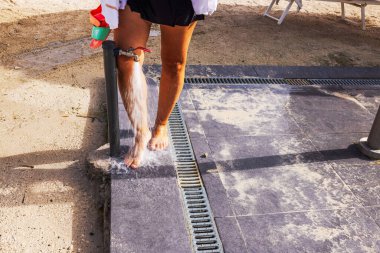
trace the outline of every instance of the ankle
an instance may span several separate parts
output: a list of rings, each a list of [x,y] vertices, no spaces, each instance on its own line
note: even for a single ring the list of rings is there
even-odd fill
[[[159,120],[156,119],[155,123],[154,128],[166,128],[168,123],[167,121],[163,121]]]
[[[150,131],[149,127],[143,127],[145,128],[140,128],[136,130],[136,137],[141,136],[143,136],[149,133]]]
[[[167,132],[167,124],[155,124],[154,128],[153,129],[154,133],[162,133]]]
[[[152,130],[152,136],[155,137],[160,136],[164,136],[168,135],[168,129],[167,124],[155,124],[154,128]]]

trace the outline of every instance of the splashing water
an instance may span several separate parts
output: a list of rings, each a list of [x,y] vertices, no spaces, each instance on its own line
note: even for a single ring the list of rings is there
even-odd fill
[[[133,60],[133,67],[131,75],[129,79],[129,84],[127,88],[127,91],[124,95],[124,100],[126,103],[126,110],[131,123],[131,125],[134,135],[132,146],[128,152],[128,156],[135,157],[135,158],[139,157],[143,158],[144,148],[141,147],[141,144],[148,141],[146,135],[145,137],[146,132],[141,131],[144,130],[149,129],[148,115],[147,106],[147,82],[140,63]],[[143,142],[136,144],[136,139]]]
[[[123,158],[109,158],[110,168],[111,173],[115,173],[117,175],[125,175],[133,173],[134,170],[126,166]],[[148,168],[153,168],[157,166],[159,160],[162,159],[162,154],[159,153],[154,151],[146,150],[143,155],[142,160],[140,166],[142,166]]]
[[[147,116],[147,87],[146,80],[139,62],[133,61],[133,71],[130,77],[130,86],[128,90],[125,95],[125,100],[127,103],[127,110],[130,120],[132,124],[132,128],[135,134],[144,127],[148,127]]]
[[[123,159],[117,158],[110,158],[110,168],[112,172],[118,174],[118,175],[123,174],[129,174],[131,172],[125,164]]]
[[[140,165],[144,167],[151,168],[155,167],[159,164],[160,166],[165,165],[170,165],[170,163],[168,164],[164,164],[162,159],[164,155],[163,152],[170,152],[168,151],[163,151],[159,152],[147,150],[145,150],[144,155],[143,157]]]

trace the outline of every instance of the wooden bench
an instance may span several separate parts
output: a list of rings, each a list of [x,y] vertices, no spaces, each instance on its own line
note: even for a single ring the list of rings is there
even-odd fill
[[[365,13],[365,9],[367,5],[380,5],[380,0],[319,0],[317,1],[339,2],[341,3],[341,15],[342,19],[350,23],[357,24],[359,23],[357,22],[347,18],[345,12],[345,4],[348,4],[361,8],[361,26],[364,31],[366,28]],[[272,0],[271,4],[269,5],[263,15],[272,19],[276,20],[279,25],[283,22],[293,4],[296,3],[297,5],[297,11],[299,12],[302,7],[302,0],[287,0],[290,2],[289,3],[279,18],[277,18],[269,14],[272,8],[275,3],[278,4],[280,0]]]

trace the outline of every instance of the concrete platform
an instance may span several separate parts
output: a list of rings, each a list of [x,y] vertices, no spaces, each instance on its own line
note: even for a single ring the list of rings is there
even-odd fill
[[[355,145],[361,137],[367,136],[375,116],[380,100],[379,90],[341,89],[334,93],[322,87],[270,85],[259,87],[255,85],[240,85],[236,88],[211,85],[187,85],[180,101],[186,120],[193,146],[219,230],[225,252],[380,252],[380,187],[380,165],[363,156]],[[284,72],[273,73],[273,68],[255,67],[256,74],[278,77],[283,77]],[[335,71],[329,69],[327,78],[346,78],[349,73],[336,72],[334,77],[330,75]],[[290,73],[284,77],[318,78],[315,72],[312,76]],[[292,68],[293,72],[299,71],[314,72],[303,68]],[[203,153],[208,153],[207,158],[201,158]],[[214,75],[218,75],[218,70],[213,70]]]
[[[191,252],[191,246],[185,224],[179,190],[177,186],[176,175],[169,149],[165,151],[155,152],[147,151],[141,167],[137,170],[133,171],[128,169],[126,173],[122,171],[112,171],[111,176],[111,198],[110,253],[145,252]],[[121,146],[124,154],[133,143],[133,132],[125,110],[119,96],[119,113],[121,136]],[[157,99],[158,87],[155,80],[148,78],[148,88],[149,114],[150,122],[154,122],[157,104]]]
[[[379,89],[340,89],[333,92],[322,87],[275,85],[241,85],[237,87],[208,85],[199,86],[186,84],[179,102],[185,117],[187,127],[225,252],[380,252],[380,165],[362,155],[354,144],[362,137],[368,136],[380,99]],[[186,228],[174,170],[169,151],[157,153],[148,153],[145,165],[136,172],[111,174],[111,252],[192,252]],[[358,71],[363,74],[359,78],[378,78],[379,69],[358,69],[355,75],[349,73],[352,69],[337,71],[330,69],[323,75],[322,69],[315,70],[296,67],[287,70],[273,67],[240,66],[188,66],[187,76],[243,76],[321,78],[342,78],[355,77]],[[125,111],[121,110],[120,118],[124,151],[131,143],[131,133],[127,124]],[[150,79],[150,108],[156,108],[157,85],[154,79]],[[160,66],[146,66],[147,77],[156,78],[159,74]],[[155,111],[151,110],[151,118],[153,123]]]

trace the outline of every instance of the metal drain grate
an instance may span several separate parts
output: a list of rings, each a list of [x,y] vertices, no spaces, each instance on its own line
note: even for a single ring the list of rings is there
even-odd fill
[[[310,85],[310,82],[306,79],[287,79],[285,80],[287,84],[292,85],[299,86]]]
[[[195,252],[218,252],[222,253],[223,249],[217,230],[206,193],[202,181],[187,131],[179,106],[177,103],[169,119],[169,131],[172,149],[174,153],[173,157],[174,157],[178,182],[183,200],[184,210],[187,220],[188,229],[191,236],[193,248]]]
[[[365,86],[380,85],[380,79],[309,79],[310,84],[315,85],[332,85],[351,86]]]
[[[204,78],[185,78],[185,83],[190,84],[286,84],[285,80],[284,79],[274,78],[248,78],[228,77],[208,77]]]
[[[255,78],[221,77],[206,77],[204,78],[185,78],[185,83],[194,85],[201,84],[238,84],[285,84],[297,86],[319,85],[332,86],[375,86],[380,85],[380,79],[293,79],[271,78]]]

